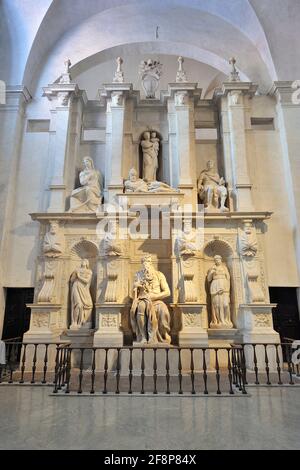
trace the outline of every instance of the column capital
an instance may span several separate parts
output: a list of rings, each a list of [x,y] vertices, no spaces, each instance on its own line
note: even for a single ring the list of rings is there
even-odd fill
[[[222,83],[222,87],[215,90],[214,97],[213,99],[216,100],[222,97],[226,97],[235,93],[239,93],[243,95],[247,95],[252,98],[255,95],[258,88],[258,85],[251,82],[229,81]]]
[[[133,84],[131,83],[121,83],[113,82],[111,83],[103,84],[103,89],[99,91],[100,96],[107,99],[111,98],[112,94],[117,93],[121,93],[127,96],[130,95],[133,90]]]
[[[7,86],[4,91],[5,103],[0,103],[0,110],[16,110],[20,108],[24,103],[28,103],[32,98],[26,86],[20,85],[15,86]]]
[[[197,87],[197,83],[189,82],[178,82],[174,83],[169,83],[167,92],[163,93],[163,101],[170,99],[175,100],[177,106],[181,106],[185,105],[185,97],[192,97],[198,101],[201,97],[202,89]]]
[[[86,104],[87,100],[85,91],[80,90],[76,83],[55,83],[43,88],[43,96],[48,98],[49,102],[57,102],[57,107],[68,107],[73,97],[81,97]]]
[[[296,91],[298,96],[299,96],[299,89],[297,93],[297,90],[298,86],[292,87],[295,82],[291,81],[275,81],[269,93],[271,96],[275,96],[277,100],[277,101],[286,106],[288,106],[295,107],[295,106],[299,107],[300,103],[294,103],[293,100],[293,95]],[[297,98],[298,100],[299,102],[299,98]]]

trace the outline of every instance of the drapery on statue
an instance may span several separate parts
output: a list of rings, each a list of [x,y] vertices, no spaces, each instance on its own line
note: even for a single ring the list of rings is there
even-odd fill
[[[212,328],[228,329],[233,327],[230,316],[230,275],[228,270],[224,263],[222,263],[222,257],[217,254],[214,258],[215,265],[208,271],[207,278],[208,282],[210,285],[210,290],[212,313],[212,320],[210,326]]]
[[[79,177],[81,187],[74,190],[71,195],[70,208],[70,212],[96,212],[98,207],[101,203],[102,199],[102,188],[101,182],[102,178],[99,171],[95,170],[93,161],[91,157],[85,157],[83,160],[83,170],[80,172]]]
[[[82,327],[91,328],[91,315],[93,306],[93,302],[91,296],[90,289],[92,278],[92,272],[89,268],[89,261],[85,259],[81,261],[81,266],[73,272],[70,279],[71,287],[71,312],[72,322],[70,329],[76,330]]]
[[[158,167],[159,140],[156,136],[156,132],[152,132],[152,136],[149,131],[145,131],[143,135],[143,140],[141,141],[141,145],[143,153],[143,180],[148,183],[156,181],[156,178]]]
[[[158,271],[153,267],[151,255],[145,255],[142,260],[142,269],[136,273],[134,282],[133,295],[133,301],[130,313],[131,324],[138,343],[155,343],[160,342],[170,344],[171,340],[170,333],[170,314],[167,306],[162,300],[166,298],[170,295],[170,290],[164,274]]]
[[[225,212],[229,210],[225,205],[228,193],[227,189],[225,185],[225,181],[223,177],[221,178],[216,169],[213,161],[208,160],[206,169],[201,172],[198,182],[198,192],[200,200],[204,205],[206,211],[214,211],[218,210]]]

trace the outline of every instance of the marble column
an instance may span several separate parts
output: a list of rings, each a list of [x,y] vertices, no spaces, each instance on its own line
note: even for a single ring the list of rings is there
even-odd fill
[[[197,89],[197,85],[193,83],[169,84],[169,94],[170,96],[168,106],[169,121],[170,147],[170,165],[171,185],[185,192],[185,203],[195,203],[197,199],[196,189],[197,183],[197,177],[195,167],[195,136],[194,113],[194,96],[195,92],[200,93]]]
[[[257,86],[247,82],[224,82],[221,95],[221,105],[222,131],[224,155],[225,178],[228,183],[228,187],[231,197],[234,195],[233,199],[235,210],[240,211],[249,211],[254,210],[251,191],[252,185],[250,179],[248,163],[246,135],[247,121],[247,111],[249,107],[249,101],[253,96],[257,90]]]
[[[66,207],[67,169],[70,123],[74,97],[79,96],[79,90],[77,85],[73,83],[67,84],[54,84],[44,88],[44,94],[51,102],[53,106],[51,110],[50,136],[49,147],[49,161],[52,163],[51,168],[51,175],[49,187],[49,199],[48,212],[56,213],[65,211]]]
[[[26,87],[22,86],[8,86],[6,90],[4,103],[0,104],[0,120],[1,124],[0,129],[0,185],[1,189],[0,208],[0,256],[1,260],[0,273],[0,336],[1,338],[3,325],[5,308],[5,292],[3,286],[4,282],[3,275],[6,270],[6,262],[9,261],[5,255],[7,251],[7,246],[13,210],[16,175],[21,147],[24,127],[26,105],[31,99],[30,95]]]
[[[107,98],[107,113],[106,136],[106,157],[105,180],[105,193],[104,191],[105,202],[112,201],[115,195],[123,192],[123,164],[124,142],[124,135],[127,93],[132,90],[132,84],[116,83],[104,85],[104,91],[102,95]]]

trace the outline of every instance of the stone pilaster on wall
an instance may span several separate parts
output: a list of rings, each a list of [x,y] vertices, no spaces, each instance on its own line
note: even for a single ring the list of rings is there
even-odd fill
[[[225,82],[222,89],[221,98],[222,135],[223,141],[225,177],[229,187],[229,191],[235,207],[236,211],[249,211],[254,210],[251,192],[252,184],[249,173],[248,159],[246,139],[247,119],[247,110],[250,105],[250,100],[257,90],[257,86],[247,82]]]
[[[300,232],[299,228],[300,218],[300,188],[299,184],[300,178],[299,152],[300,146],[300,136],[299,132],[300,124],[300,91],[292,87],[293,82],[289,81],[276,81],[273,86],[272,93],[276,99],[277,105],[278,128],[279,130],[283,156],[285,187],[288,192],[288,196],[294,233],[295,247],[299,280],[300,278]],[[300,308],[300,300],[299,302],[299,310]]]
[[[5,307],[5,295],[2,282],[2,274],[6,268],[6,255],[8,239],[10,230],[13,210],[16,176],[22,141],[22,137],[24,128],[26,104],[30,101],[31,97],[26,87],[21,86],[10,86],[6,87],[5,104],[0,104],[0,168],[1,166],[0,179],[1,194],[0,203],[0,256],[1,260],[0,267],[0,338],[2,334],[2,331]]]
[[[106,142],[106,155],[105,178],[105,202],[112,201],[112,200],[116,194],[123,192],[123,168],[124,164],[123,160],[124,148],[124,137],[125,125],[126,105],[128,93],[132,90],[132,84],[118,83],[104,84],[104,91],[102,94],[107,100]]]
[[[177,83],[175,84],[169,84],[168,110],[169,132],[169,136],[170,140],[175,139],[175,145],[170,147],[170,163],[171,185],[181,190],[185,193],[185,202],[195,204],[197,200],[197,179],[195,163],[195,135],[194,100],[201,94],[201,90],[197,89],[197,84],[193,83]]]
[[[48,212],[64,212],[66,208],[66,197],[68,166],[68,160],[70,124],[74,98],[79,96],[80,92],[78,86],[73,83],[65,84],[53,84],[44,88],[44,94],[52,103],[50,129],[49,154],[49,159],[51,163],[51,175],[49,189],[49,203]]]

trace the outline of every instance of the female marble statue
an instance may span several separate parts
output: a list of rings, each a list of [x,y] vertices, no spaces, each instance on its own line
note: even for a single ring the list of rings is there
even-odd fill
[[[102,197],[102,191],[100,182],[101,176],[99,171],[95,170],[93,161],[91,157],[85,157],[83,161],[83,165],[84,169],[80,173],[79,177],[80,183],[82,187],[78,188],[73,191],[71,196],[70,211],[95,212],[101,203]]]
[[[156,176],[158,168],[158,158],[157,143],[155,139],[154,143],[151,139],[150,131],[149,133],[148,131],[143,133],[143,140],[141,141],[141,145],[143,153],[143,180],[149,183],[156,180]]]
[[[81,266],[73,272],[70,279],[71,285],[71,309],[72,323],[70,329],[78,329],[84,326],[91,329],[91,315],[93,306],[93,302],[91,296],[90,289],[92,278],[92,272],[89,268],[89,261],[85,259],[81,261]]]
[[[170,290],[164,274],[158,271],[153,267],[152,262],[151,255],[145,255],[142,261],[143,269],[136,273],[133,292],[133,301],[130,313],[131,325],[136,338],[137,342],[142,343],[148,342],[153,343],[162,342],[167,343],[171,343],[170,330],[170,314],[167,306],[162,300],[170,295]]]
[[[215,265],[208,271],[207,278],[208,282],[210,285],[210,290],[212,313],[212,320],[210,326],[212,328],[228,329],[233,327],[230,317],[230,275],[228,269],[222,262],[222,257],[217,254],[214,258]]]

